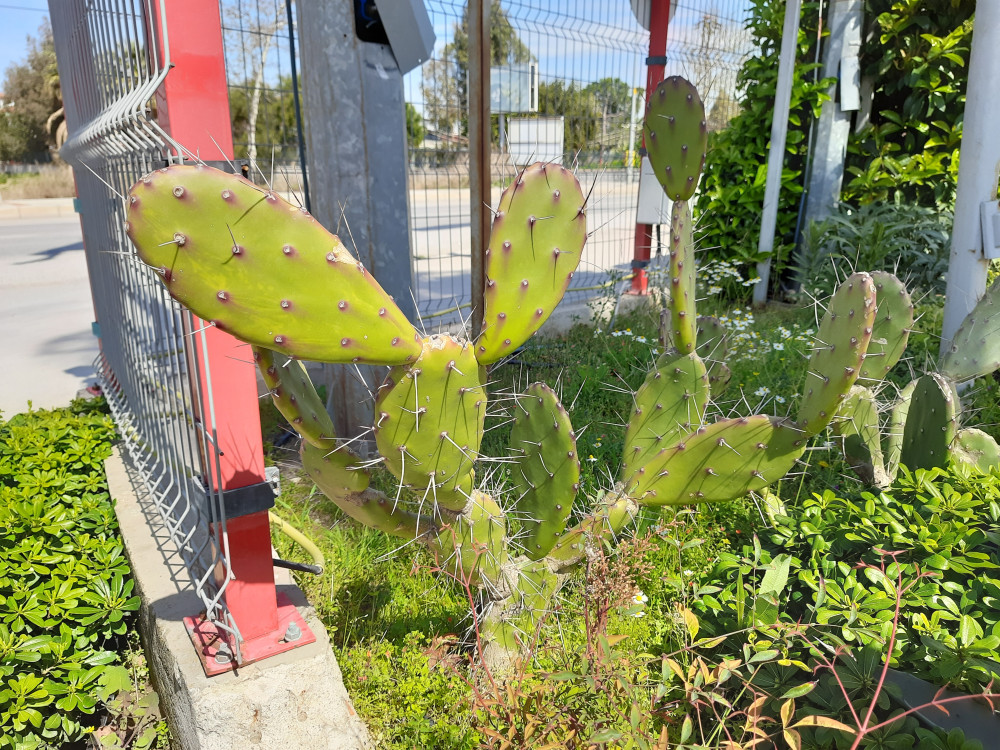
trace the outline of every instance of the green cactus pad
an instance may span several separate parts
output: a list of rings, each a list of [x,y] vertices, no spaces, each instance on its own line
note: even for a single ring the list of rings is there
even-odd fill
[[[874,271],[871,275],[876,288],[876,303],[877,307],[872,336],[861,370],[858,381],[862,385],[871,385],[882,380],[899,360],[905,349],[914,319],[914,307],[910,296],[904,284],[892,274],[881,271]]]
[[[555,594],[559,584],[559,577],[553,573],[544,561],[539,561],[526,566],[520,571],[515,584],[514,596],[519,602],[520,606],[529,616],[532,623],[537,622],[550,611],[552,599]]]
[[[640,504],[654,506],[730,500],[766,486],[786,475],[804,449],[803,440],[796,439],[795,430],[776,418],[757,415],[750,417],[723,420],[698,429],[684,437],[680,442],[662,451],[631,474],[625,485],[626,492]]]
[[[669,306],[671,321],[671,338],[676,349],[683,354],[693,353],[696,347],[697,327],[695,276],[696,266],[692,235],[692,219],[689,204],[685,201],[674,201],[671,211],[670,244],[670,297]]]
[[[334,453],[319,448],[304,440],[299,448],[304,469],[320,490],[335,503],[342,511],[355,520],[390,535],[406,539],[436,534],[438,529],[430,516],[419,516],[395,504],[392,499],[379,492],[367,488],[369,477],[365,470],[351,470],[350,466],[358,466],[358,459],[343,448]]]
[[[895,478],[901,460],[904,432],[909,410],[912,402],[912,395],[916,387],[917,381],[913,380],[900,391],[899,397],[892,407],[886,434],[883,440],[886,471],[890,482]]]
[[[648,100],[643,128],[644,143],[652,168],[668,197],[673,201],[690,199],[694,194],[705,159],[707,144],[707,128],[704,106],[695,87],[683,78],[673,76],[665,79],[654,89]]]
[[[866,273],[855,273],[841,284],[832,297],[820,325],[802,389],[804,395],[798,410],[796,425],[807,436],[817,435],[825,427],[837,412],[841,403],[858,378],[871,337],[876,308],[875,286],[870,275]]]
[[[728,343],[729,330],[717,319],[711,316],[698,316],[697,321],[697,337],[696,352],[706,364],[711,396],[715,400],[724,393],[730,381],[732,374],[730,368],[724,363],[729,350]]]
[[[877,409],[874,394],[867,388],[855,385],[851,389],[830,426],[835,434],[842,438],[844,455],[851,467],[863,482],[881,487],[889,486],[890,482],[884,465]]]
[[[421,355],[413,364],[393,368],[380,388],[376,400],[376,444],[388,467],[403,485],[425,493],[426,499],[450,510],[458,511],[465,507],[473,484],[473,463],[478,458],[486,409],[485,373],[477,361],[468,342],[458,341],[447,335],[434,335],[423,340]]]
[[[515,517],[521,528],[517,539],[528,559],[537,560],[547,554],[563,531],[579,486],[580,468],[575,439],[569,417],[553,391],[546,384],[536,383],[527,388],[524,395],[518,397],[510,440],[510,448],[516,459],[511,474],[520,496],[515,505]]]
[[[988,473],[1000,466],[1000,446],[993,437],[981,430],[973,428],[967,428],[959,431],[949,450],[949,454],[953,462],[971,466],[983,473]]]
[[[671,351],[663,354],[658,360],[655,368],[648,373],[644,383],[635,394],[633,411],[626,430],[622,476],[628,476],[658,453],[701,425],[709,397],[709,383],[704,362],[695,354],[681,354]]]
[[[502,194],[492,228],[486,259],[485,311],[482,332],[477,342],[476,355],[481,364],[490,364],[513,352],[540,328],[562,298],[579,263],[587,234],[582,189],[573,174],[559,165],[537,163],[526,168]]]
[[[959,401],[953,385],[944,377],[935,372],[918,378],[912,395],[903,433],[900,460],[908,469],[943,467],[947,465],[948,449],[956,435],[956,412]]]
[[[940,372],[955,382],[961,382],[988,374],[1000,368],[1000,284],[994,283],[986,292],[969,315],[965,319],[953,337],[950,347],[942,355],[939,366]]]
[[[580,562],[584,558],[588,541],[615,538],[636,515],[638,510],[634,501],[624,495],[614,495],[605,500],[600,501],[594,511],[585,517],[576,525],[561,536],[547,557],[560,571],[564,571]]]
[[[317,447],[329,450],[335,447],[335,430],[331,419],[317,393],[302,362],[288,358],[284,354],[262,347],[253,347],[253,356],[278,410],[301,436]]]
[[[436,537],[427,540],[427,546],[437,557],[439,565],[446,573],[476,586],[484,580],[496,583],[499,579],[501,566],[507,562],[508,556],[505,538],[506,526],[504,514],[492,497],[477,490],[473,490],[466,508],[454,521],[440,531]]]
[[[129,192],[126,231],[144,262],[156,269],[170,294],[201,317],[242,340],[302,359],[344,363],[401,364],[415,359],[420,351],[419,336],[397,306],[340,242],[307,213],[244,179],[206,166],[173,166],[151,173],[135,184]]]

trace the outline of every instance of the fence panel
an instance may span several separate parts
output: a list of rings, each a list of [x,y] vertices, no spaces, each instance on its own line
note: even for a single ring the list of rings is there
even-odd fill
[[[546,159],[556,157],[573,169],[590,194],[588,224],[592,233],[568,299],[581,299],[612,278],[629,273],[633,250],[638,180],[638,161],[649,36],[624,0],[507,0],[492,3],[492,90],[509,89],[509,105],[494,96],[493,129],[493,205],[516,171],[519,153]],[[408,116],[412,258],[418,308],[424,317],[457,316],[456,307],[468,305],[470,264],[467,115],[468,38],[465,1],[429,0],[427,5],[437,37],[433,58],[405,79]],[[749,10],[748,0],[681,0],[674,5],[667,45],[667,75],[683,74],[697,84],[705,97],[711,130],[723,127],[736,112],[736,75],[751,46],[750,36],[743,27]],[[516,140],[528,119],[562,117],[560,146]],[[533,73],[537,76],[537,106],[531,112],[499,111],[522,107],[510,82]]]
[[[60,153],[75,169],[89,274],[102,347],[95,367],[127,452],[152,499],[205,608],[207,619],[239,646],[239,629],[226,606],[224,593],[232,580],[222,493],[206,486],[200,479],[220,472],[212,393],[202,393],[198,374],[206,375],[204,331],[195,327],[191,315],[170,298],[151,270],[138,261],[125,234],[125,194],[141,176],[180,158],[182,151],[155,122],[153,100],[170,67],[164,7],[158,0],[66,0],[52,16],[53,32],[71,138]]]

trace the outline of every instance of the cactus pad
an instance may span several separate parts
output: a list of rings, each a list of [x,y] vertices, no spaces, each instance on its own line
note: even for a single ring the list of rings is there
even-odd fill
[[[621,495],[614,495],[599,501],[594,511],[585,517],[576,525],[562,535],[547,557],[556,564],[559,570],[565,570],[579,563],[585,556],[588,543],[596,540],[599,545],[602,539],[614,539],[636,515],[638,508],[631,498]]]
[[[451,524],[441,530],[435,538],[428,540],[427,547],[438,556],[438,565],[450,575],[476,585],[484,579],[494,583],[499,580],[501,566],[507,562],[508,556],[505,538],[506,528],[504,514],[492,497],[477,490],[473,490],[467,507]]]
[[[634,472],[625,483],[626,491],[640,504],[653,506],[729,500],[761,488],[781,478],[794,464],[804,448],[791,449],[791,430],[778,419],[761,415],[723,420],[696,430],[674,445],[662,451]]]
[[[704,106],[695,87],[683,78],[673,76],[665,79],[654,89],[648,100],[643,128],[644,143],[652,168],[669,199],[673,201],[690,199],[694,194],[705,159],[707,144],[707,129]]]
[[[142,261],[156,269],[170,294],[202,318],[242,340],[298,358],[343,363],[403,364],[420,355],[419,336],[393,301],[339,241],[307,213],[244,179],[206,166],[172,166],[147,175],[130,189],[126,230]]]
[[[949,450],[950,457],[954,462],[972,466],[982,473],[988,473],[994,469],[1000,467],[1000,447],[993,437],[981,430],[973,428],[967,428],[959,431]]]
[[[512,468],[512,478],[518,485],[519,498],[514,509],[521,531],[517,540],[529,559],[536,560],[547,554],[563,531],[579,486],[580,470],[575,438],[568,415],[552,390],[542,383],[534,383],[517,399],[514,424],[511,431],[510,446],[517,459]]]
[[[368,488],[368,474],[362,470],[350,470],[351,465],[357,466],[357,459],[345,449],[333,452],[323,450],[304,440],[300,447],[300,454],[304,468],[315,484],[349,516],[360,523],[380,530],[390,535],[408,539],[436,533],[437,528],[430,516],[419,516],[395,504],[391,498]]]
[[[629,476],[641,465],[694,429],[701,426],[709,396],[709,384],[704,363],[696,354],[684,355],[669,351],[660,357],[635,395],[634,407],[626,432],[622,476]]]
[[[513,352],[540,328],[562,298],[579,263],[587,234],[582,189],[573,174],[559,165],[537,163],[526,168],[502,194],[492,228],[486,259],[485,313],[482,332],[477,342],[476,355],[481,364],[490,364]]]
[[[979,301],[973,310],[965,319],[952,339],[951,345],[941,358],[939,366],[940,372],[957,383],[988,374],[1000,368],[1000,284],[994,283]]]
[[[253,347],[253,355],[276,407],[300,435],[314,445],[328,450],[334,448],[335,429],[332,422],[310,379],[305,367],[300,361],[291,359],[282,354],[263,347]]]
[[[876,288],[876,312],[872,337],[867,350],[858,381],[862,385],[870,385],[883,379],[903,355],[914,320],[914,307],[910,296],[903,283],[892,274],[881,271],[874,271],[871,275]]]
[[[706,364],[708,371],[708,379],[712,398],[717,398],[726,390],[732,374],[730,369],[724,361],[728,353],[728,339],[729,333],[725,326],[716,318],[711,316],[698,316],[697,321],[696,342],[696,352]]]
[[[424,339],[420,356],[413,364],[393,368],[380,388],[376,400],[376,444],[388,467],[403,485],[426,493],[426,498],[448,509],[458,511],[464,507],[472,490],[474,461],[478,458],[486,409],[485,374],[473,354],[471,344],[458,341],[447,335],[435,335]]]
[[[883,441],[885,464],[890,482],[895,478],[901,460],[904,432],[909,410],[912,402],[912,395],[918,382],[914,380],[901,390],[899,396],[891,410],[887,432]]]
[[[948,448],[956,436],[956,413],[958,398],[953,385],[946,379],[935,372],[918,378],[913,391],[903,433],[900,462],[910,469],[943,467],[947,465]]]
[[[670,299],[669,304],[671,328],[671,338],[676,349],[684,355],[695,352],[697,329],[695,267],[695,261],[692,234],[692,220],[690,208],[687,201],[674,201],[671,211],[670,244]]]
[[[882,450],[877,409],[874,394],[867,388],[855,385],[850,390],[847,398],[841,405],[836,418],[830,425],[834,433],[842,438],[844,455],[851,467],[865,483],[882,487],[889,486],[890,480],[885,469]]]
[[[796,426],[808,436],[818,434],[829,422],[837,412],[841,403],[858,378],[872,333],[876,305],[875,286],[870,275],[866,273],[855,273],[841,284],[830,300],[819,328],[802,390],[804,395],[798,411]]]

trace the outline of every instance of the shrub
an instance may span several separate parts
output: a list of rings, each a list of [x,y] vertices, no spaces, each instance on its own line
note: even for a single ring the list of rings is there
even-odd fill
[[[28,412],[0,422],[0,730],[0,748],[55,747],[84,737],[102,705],[98,696],[112,697],[109,689],[120,676],[118,648],[129,627],[128,615],[139,607],[104,475],[103,461],[110,453],[114,431],[111,421],[94,403],[76,402],[70,409]]]

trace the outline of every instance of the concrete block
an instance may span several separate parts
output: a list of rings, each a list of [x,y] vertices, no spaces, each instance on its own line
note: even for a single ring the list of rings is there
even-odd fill
[[[117,450],[106,462],[109,485],[142,606],[140,612],[140,629],[153,681],[172,732],[174,747],[180,750],[246,750],[250,748],[308,748],[312,750],[350,750],[370,747],[369,735],[350,701],[324,627],[286,571],[276,570],[276,585],[294,602],[317,638],[315,642],[226,674],[206,678],[182,619],[204,608],[145,488],[126,458]]]

